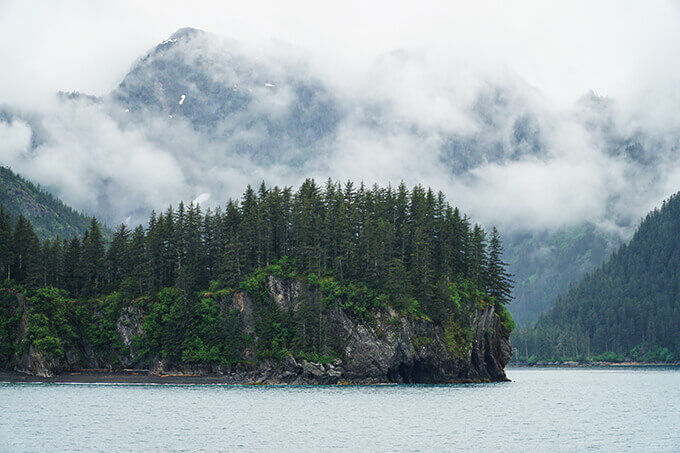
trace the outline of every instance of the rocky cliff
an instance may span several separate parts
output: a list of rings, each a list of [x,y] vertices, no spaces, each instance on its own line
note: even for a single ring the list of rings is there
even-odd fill
[[[217,304],[220,311],[237,315],[241,330],[253,340],[245,348],[243,362],[229,366],[201,364],[178,364],[159,356],[141,359],[137,340],[144,337],[144,319],[148,314],[138,305],[130,304],[119,308],[115,325],[115,342],[122,346],[103,354],[96,346],[82,339],[51,353],[41,349],[26,336],[31,302],[20,294],[16,295],[15,313],[18,319],[16,331],[17,346],[12,359],[3,361],[13,370],[48,378],[63,371],[94,368],[114,371],[131,367],[154,375],[219,375],[224,382],[251,383],[333,384],[338,383],[435,383],[501,381],[506,380],[504,368],[511,356],[509,336],[493,306],[475,307],[468,319],[460,320],[467,333],[463,340],[453,341],[445,326],[423,317],[401,314],[388,306],[373,309],[367,316],[358,316],[336,303],[326,312],[324,321],[337,341],[338,357],[324,363],[316,363],[288,355],[282,360],[257,357],[257,324],[260,313],[257,300],[243,290],[219,297]],[[318,290],[312,290],[303,281],[267,276],[266,281],[266,296],[280,312],[295,314],[306,300],[319,297]]]

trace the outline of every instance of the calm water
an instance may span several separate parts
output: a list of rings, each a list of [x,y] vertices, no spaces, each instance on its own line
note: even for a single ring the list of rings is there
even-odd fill
[[[510,451],[680,451],[680,369],[510,369],[507,374],[515,382],[478,385],[434,386],[286,387],[139,385],[40,384],[0,384],[0,451],[21,451],[237,450],[246,451],[437,451],[448,450],[483,451],[493,450]]]

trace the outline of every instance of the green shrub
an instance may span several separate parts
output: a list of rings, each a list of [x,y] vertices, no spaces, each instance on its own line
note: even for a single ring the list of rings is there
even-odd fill
[[[508,335],[516,328],[516,323],[507,309],[505,305],[498,305],[497,303],[495,315],[500,319],[501,324]]]
[[[459,319],[454,315],[450,315],[444,326],[445,340],[447,351],[457,357],[463,358],[470,354],[472,347],[473,334],[468,320],[467,322],[463,319]]]
[[[666,363],[675,361],[675,355],[668,348],[659,346],[651,346],[643,342],[632,349],[629,354],[633,360],[643,362],[662,362]]]
[[[626,358],[621,354],[615,352],[609,351],[592,357],[594,361],[609,362],[613,362],[618,363],[623,362]]]
[[[29,307],[28,320],[25,341],[21,344],[23,353],[31,344],[46,353],[58,356],[62,356],[67,345],[74,346],[77,342],[78,336],[74,327],[76,325],[75,312],[79,302],[66,299],[66,291],[49,287],[36,290],[26,299]]]

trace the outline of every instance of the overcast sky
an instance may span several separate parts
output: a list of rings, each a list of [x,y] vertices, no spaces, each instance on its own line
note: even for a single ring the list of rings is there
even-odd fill
[[[570,103],[588,90],[622,99],[646,92],[679,76],[680,34],[680,9],[678,1],[571,1],[560,4],[552,1],[510,2],[390,1],[219,1],[115,1],[63,0],[58,1],[0,0],[0,53],[3,69],[0,73],[0,101],[15,103],[33,101],[59,90],[76,90],[101,95],[115,87],[137,57],[181,27],[192,26],[244,41],[259,41],[274,38],[307,48],[337,63],[338,70],[379,54],[402,48],[435,50],[446,59],[497,67],[504,65],[555,102]]]

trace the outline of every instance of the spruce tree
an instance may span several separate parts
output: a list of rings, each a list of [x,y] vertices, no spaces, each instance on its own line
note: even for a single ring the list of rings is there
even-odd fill
[[[62,242],[58,237],[53,241],[46,239],[42,246],[40,256],[40,286],[52,286],[59,287],[61,284],[62,276],[63,272],[61,267],[62,263],[61,257],[63,252],[62,249]]]
[[[67,290],[72,296],[76,296],[79,294],[82,287],[82,280],[83,270],[81,264],[81,244],[78,237],[73,237],[69,242],[64,244],[63,251],[62,267],[63,271],[63,288]]]
[[[105,262],[105,246],[98,221],[93,217],[89,228],[83,239],[81,255],[81,265],[83,272],[83,283],[82,294],[86,296],[93,296],[101,293],[104,287],[106,263]]]
[[[240,207],[241,213],[241,221],[239,234],[241,241],[240,241],[242,257],[243,271],[249,272],[258,265],[258,235],[259,217],[257,196],[249,184],[242,198],[242,202]]]
[[[507,271],[507,264],[502,261],[502,257],[503,249],[499,233],[496,227],[493,227],[489,241],[485,283],[489,295],[493,297],[497,304],[507,305],[512,299],[512,290],[513,286],[510,275]]]
[[[121,289],[137,296],[141,295],[145,292],[149,292],[153,290],[153,285],[151,281],[151,272],[149,264],[147,241],[143,227],[140,224],[133,232],[129,244],[129,257],[128,262],[129,270],[128,275]]]
[[[467,267],[466,276],[470,279],[479,287],[483,287],[487,273],[486,235],[481,226],[475,225],[468,235],[469,240],[467,254]]]
[[[13,263],[10,275],[18,284],[33,284],[40,281],[40,271],[39,267],[40,249],[40,243],[38,238],[34,231],[31,223],[21,214],[20,214],[15,225],[12,241]]]
[[[126,225],[122,224],[117,229],[114,234],[110,245],[106,253],[106,286],[109,291],[117,290],[122,281],[127,278],[130,270],[130,253],[129,249],[130,231]]]
[[[10,275],[11,267],[13,263],[13,254],[12,239],[13,234],[12,227],[12,223],[9,214],[4,210],[4,205],[0,205],[0,280],[9,279]]]

